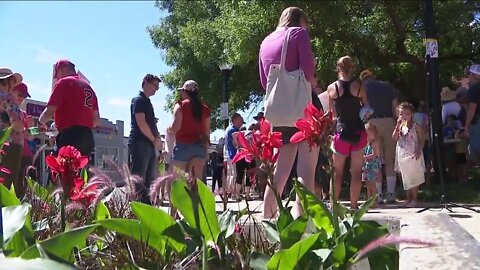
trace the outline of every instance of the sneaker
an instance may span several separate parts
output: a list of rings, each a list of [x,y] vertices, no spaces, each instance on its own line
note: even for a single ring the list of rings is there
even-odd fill
[[[385,203],[385,199],[383,194],[379,194],[377,198],[377,203],[379,204],[383,204]]]
[[[387,195],[386,202],[390,204],[391,203],[396,203],[396,201],[395,194],[393,193],[388,193]]]

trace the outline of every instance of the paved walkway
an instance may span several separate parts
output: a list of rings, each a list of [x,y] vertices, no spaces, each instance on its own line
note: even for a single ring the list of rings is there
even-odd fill
[[[411,215],[430,215],[440,213],[447,213],[462,227],[478,241],[480,242],[480,219],[480,213],[476,213],[462,208],[453,208],[453,213],[448,212],[446,209],[434,209],[428,210],[422,213],[415,213],[422,208],[400,208],[394,205],[386,205],[381,208],[372,209],[366,213],[366,217],[372,217],[372,218],[384,216],[398,217],[399,218]],[[248,201],[248,206],[253,215],[260,220],[262,219],[261,213],[263,205],[263,202],[259,200]],[[227,208],[235,211],[244,210],[247,206],[246,201],[238,202],[234,202],[229,200]],[[223,204],[220,197],[216,196],[216,209],[219,213],[224,211]],[[480,211],[480,207],[472,207],[475,209]],[[347,204],[348,202],[345,201],[341,203]]]

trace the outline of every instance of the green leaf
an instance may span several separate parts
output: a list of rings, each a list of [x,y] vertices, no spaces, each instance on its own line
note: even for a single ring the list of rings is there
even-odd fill
[[[54,270],[52,269],[59,270],[73,270],[77,268],[72,265],[63,264],[52,260],[39,258],[35,259],[30,259],[30,260],[19,258],[7,258],[0,260],[0,265],[4,266],[8,266],[8,269],[23,270]],[[7,268],[0,267],[0,268],[5,269]]]
[[[307,226],[308,220],[308,216],[304,215],[302,215],[297,219],[290,223],[280,234],[280,238],[281,248],[284,249],[290,248],[293,245],[300,240],[304,233]]]
[[[13,128],[9,127],[5,129],[0,132],[0,144],[3,148],[4,143],[9,139],[12,131],[12,129]]]
[[[89,183],[88,182],[88,173],[87,169],[83,168],[81,171],[81,176],[83,179],[85,184]]]
[[[4,185],[0,184],[0,206],[9,206],[20,205],[20,202],[16,195],[11,193],[9,189],[7,189]]]
[[[268,241],[273,244],[275,243],[279,243],[280,241],[280,236],[278,232],[275,228],[276,226],[272,223],[268,221],[262,221],[262,224],[265,230],[266,236]]]
[[[35,195],[41,198],[42,200],[47,201],[50,197],[50,192],[44,187],[37,182],[28,177],[27,180],[27,182],[29,187]]]
[[[179,210],[187,222],[191,227],[200,231],[206,241],[211,240],[217,242],[220,231],[219,224],[216,213],[216,205],[214,197],[209,188],[201,181],[197,180],[197,192],[199,193],[189,191],[186,180],[184,179],[172,182],[171,195],[171,199],[173,206]],[[198,214],[198,225],[195,217],[196,213]]]
[[[291,214],[291,207],[287,208],[285,208],[281,207],[280,209],[279,207],[279,216],[276,225],[278,232],[281,232],[294,220],[292,215]]]
[[[360,209],[355,212],[354,217],[354,221],[360,221],[363,216],[370,208],[373,205],[377,198],[377,196],[375,196],[370,198],[362,205],[362,206]]]
[[[152,231],[139,221],[130,219],[107,219],[95,221],[99,224],[106,229],[113,231],[126,236],[130,237],[143,243],[151,247],[157,251],[161,254],[164,254],[165,250],[165,243],[161,237],[151,232]]]
[[[312,219],[317,228],[324,229],[328,236],[333,235],[335,229],[333,224],[334,222],[332,214],[330,213],[328,209],[322,201],[306,187],[298,181],[296,181],[294,186],[301,200],[303,209]]]
[[[186,246],[184,243],[185,238],[180,226],[169,214],[162,210],[149,205],[137,202],[131,202],[132,211],[133,211],[140,221],[142,226],[144,226],[149,229],[152,233],[157,235],[160,238],[165,238],[165,242],[178,252],[181,253],[185,252]]]
[[[3,245],[7,245],[14,235],[20,231],[24,227],[27,217],[29,213],[30,205],[23,203],[25,204],[14,206],[8,206],[1,209],[2,213],[3,223]]]
[[[339,263],[337,264],[342,265],[346,262],[346,250],[345,243],[342,241],[335,246],[331,253],[331,255],[335,263]]]
[[[314,246],[317,242],[321,234],[314,234],[298,242],[288,249],[283,249],[275,253],[272,257],[267,264],[267,268],[270,269],[287,270],[294,269],[295,267],[303,257],[306,254],[311,251]]]
[[[95,214],[96,220],[100,220],[109,219],[111,218],[110,212],[105,203],[103,202],[99,202],[97,206],[95,212]]]
[[[271,258],[267,255],[262,253],[255,252],[252,252],[251,256],[250,254],[249,267],[250,267],[256,270],[267,270],[266,264],[270,259]]]
[[[87,237],[93,232],[98,225],[86,225],[88,226],[79,227],[63,233],[61,233],[49,239],[40,242],[41,247],[50,255],[52,255],[65,261],[73,262],[73,249],[77,246],[84,245]],[[31,246],[20,256],[25,259],[29,259],[38,258],[40,254],[36,246]]]
[[[234,233],[235,223],[235,215],[233,211],[229,210],[226,211],[220,215],[219,221],[221,232],[224,232],[225,236],[224,235],[225,239],[229,238]]]

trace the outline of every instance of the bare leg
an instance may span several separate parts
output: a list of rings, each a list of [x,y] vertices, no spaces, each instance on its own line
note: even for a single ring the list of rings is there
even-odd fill
[[[313,193],[315,189],[315,172],[319,154],[319,149],[316,147],[311,149],[306,141],[305,141],[298,144],[298,155],[297,170],[298,180],[303,184]],[[300,216],[303,212],[300,199],[297,194],[296,199],[295,209],[297,215]]]
[[[361,171],[364,160],[363,156],[364,154],[363,150],[359,151],[356,151],[351,153],[351,167],[350,169],[351,173],[350,194],[351,204],[351,208],[354,209],[358,208],[358,202],[360,195],[362,182],[361,181]]]
[[[338,201],[341,192],[343,176],[345,163],[347,156],[342,155],[334,152],[333,156],[334,176],[331,191],[335,190],[334,191],[333,197]]]
[[[269,219],[273,218],[276,214],[277,210],[277,206],[274,192],[281,194],[290,174],[296,155],[298,148],[296,144],[289,144],[282,146],[279,150],[279,155],[277,160],[273,178],[273,184],[276,190],[275,191],[267,185],[264,196],[264,207],[263,212],[264,218]]]

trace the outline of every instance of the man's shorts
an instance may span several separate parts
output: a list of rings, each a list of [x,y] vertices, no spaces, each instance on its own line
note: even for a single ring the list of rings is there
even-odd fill
[[[93,133],[92,129],[87,127],[79,126],[74,126],[61,130],[56,138],[56,143],[58,151],[61,147],[70,145],[76,148],[84,156],[90,157],[94,150],[95,145]]]
[[[360,134],[360,139],[358,143],[356,144],[352,144],[348,142],[344,141],[340,139],[340,133],[336,133],[333,139],[332,143],[332,147],[331,147],[333,152],[345,156],[350,156],[351,152],[363,151],[367,144],[367,135],[366,131],[361,131]]]

